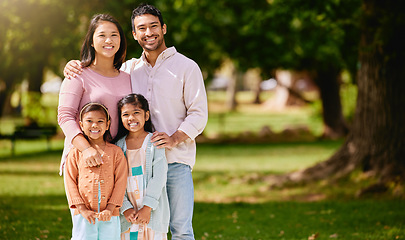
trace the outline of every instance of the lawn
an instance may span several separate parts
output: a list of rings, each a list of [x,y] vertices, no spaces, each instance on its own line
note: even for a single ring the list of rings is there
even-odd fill
[[[385,196],[360,199],[354,197],[355,187],[365,183],[360,180],[355,184],[347,181],[331,184],[321,182],[303,186],[297,186],[279,189],[271,189],[263,179],[269,174],[278,174],[308,166],[329,156],[340,146],[340,140],[307,143],[251,144],[242,145],[232,144],[224,145],[200,144],[198,149],[197,163],[193,171],[195,186],[195,205],[194,224],[196,239],[312,239],[349,239],[405,239],[405,203],[402,199]],[[69,239],[71,224],[63,187],[63,178],[57,174],[59,166],[60,149],[49,152],[38,152],[34,154],[20,154],[13,158],[7,157],[0,157],[0,239]]]

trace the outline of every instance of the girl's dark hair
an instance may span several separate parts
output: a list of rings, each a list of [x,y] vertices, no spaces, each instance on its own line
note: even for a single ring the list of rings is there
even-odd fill
[[[106,117],[107,122],[108,121],[110,120],[110,116],[106,107],[103,105],[99,103],[86,103],[88,104],[84,105],[80,112],[79,118],[81,122],[82,120],[83,115],[89,112],[96,111],[98,111],[104,113]],[[109,129],[104,133],[103,137],[104,141],[110,142],[112,141],[112,137]],[[87,136],[83,133],[83,134],[87,140],[89,140]]]
[[[159,9],[152,5],[144,3],[143,3],[133,10],[131,18],[132,28],[133,32],[137,32],[134,30],[136,30],[134,24],[134,19],[138,16],[144,15],[145,14],[149,14],[158,17],[162,28],[164,24],[164,21],[161,13]]]
[[[92,46],[94,33],[101,21],[107,21],[115,24],[119,32],[120,38],[120,46],[117,52],[114,57],[114,68],[118,70],[122,67],[121,66],[125,60],[126,55],[126,51],[127,45],[125,36],[122,28],[119,23],[115,18],[108,14],[97,14],[92,17],[88,30],[83,43],[80,55],[82,66],[87,67],[93,63],[95,59],[95,50]]]
[[[121,116],[122,112],[122,107],[126,104],[131,104],[135,106],[140,108],[145,111],[145,113],[149,111],[150,113],[148,102],[144,96],[140,94],[129,94],[121,99],[117,104],[119,121],[118,130],[118,132],[114,140],[115,143],[117,141],[128,134],[129,132],[123,125]],[[150,118],[146,121],[144,126],[144,130],[148,132],[152,132],[154,131],[154,127],[151,120],[151,116],[148,117]]]

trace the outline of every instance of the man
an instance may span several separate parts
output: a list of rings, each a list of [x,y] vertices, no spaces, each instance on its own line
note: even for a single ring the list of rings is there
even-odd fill
[[[207,99],[201,70],[194,61],[177,52],[174,47],[166,47],[164,36],[167,30],[160,11],[152,5],[142,4],[133,11],[131,18],[134,38],[144,50],[140,59],[132,59],[126,62],[122,69],[131,74],[132,92],[144,95],[150,104],[151,118],[156,130],[152,137],[154,144],[162,148],[166,148],[166,154],[169,166],[168,168],[167,189],[170,207],[170,228],[173,239],[194,239],[192,223],[194,200],[194,191],[191,171],[195,163],[196,149],[195,138],[202,132],[206,125],[208,116]],[[75,62],[65,68],[65,75],[70,71],[78,72],[71,68],[79,64]]]

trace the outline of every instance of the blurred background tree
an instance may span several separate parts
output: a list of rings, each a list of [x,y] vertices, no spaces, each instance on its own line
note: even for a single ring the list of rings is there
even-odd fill
[[[40,89],[43,82],[46,70],[50,70],[60,75],[60,70],[66,61],[66,59],[77,58],[79,55],[80,40],[84,35],[89,17],[89,13],[92,6],[97,5],[99,1],[88,1],[84,2],[75,0],[49,1],[11,0],[2,0],[0,3],[0,49],[0,58],[3,62],[0,66],[0,117],[3,113],[5,108],[9,110],[10,98],[11,94],[24,79],[28,82],[28,90],[25,94],[24,98],[23,111],[24,116],[31,119],[35,122],[39,120],[42,109],[40,102],[41,94]]]
[[[358,95],[355,115],[350,132],[343,145],[331,158],[312,167],[304,170],[288,174],[286,181],[301,182],[346,176],[357,170],[366,173],[370,176],[377,176],[377,181],[358,193],[360,194],[385,191],[398,185],[402,185],[405,179],[405,129],[403,125],[405,121],[405,111],[402,110],[405,103],[405,71],[404,67],[405,51],[405,21],[404,2],[392,1],[364,0],[362,7],[360,48],[359,61],[360,65],[358,81]]]

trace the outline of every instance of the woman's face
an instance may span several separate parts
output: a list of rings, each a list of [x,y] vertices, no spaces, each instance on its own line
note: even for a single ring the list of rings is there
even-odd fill
[[[114,58],[115,54],[116,54],[120,47],[120,43],[121,41],[119,31],[115,24],[107,21],[100,21],[98,26],[95,31],[93,35],[93,42],[92,46],[94,47],[96,56],[97,57]]]

